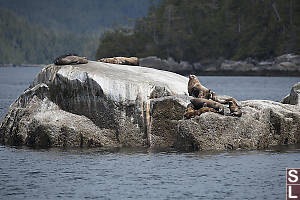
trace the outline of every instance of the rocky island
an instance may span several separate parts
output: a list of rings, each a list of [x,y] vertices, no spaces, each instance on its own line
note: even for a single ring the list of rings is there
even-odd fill
[[[212,112],[207,112],[190,119],[184,119],[183,115],[192,97],[188,96],[187,86],[188,78],[171,72],[138,66],[131,66],[89,61],[85,64],[69,65],[49,65],[42,69],[30,86],[12,105],[0,125],[0,143],[7,145],[23,145],[42,148],[57,147],[124,147],[174,148],[180,150],[194,151],[205,150],[244,149],[258,149],[267,148],[272,145],[300,143],[300,113],[299,94],[300,82],[292,88],[291,94],[280,103],[266,100],[251,100],[238,102],[243,113],[241,117],[222,115]],[[229,112],[226,106],[225,113]]]

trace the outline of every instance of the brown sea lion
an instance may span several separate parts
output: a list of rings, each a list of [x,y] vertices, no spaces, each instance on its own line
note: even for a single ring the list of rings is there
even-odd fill
[[[88,61],[86,57],[81,57],[75,54],[65,54],[61,56],[60,56],[54,60],[54,64],[57,65],[61,65],[78,64],[84,64],[88,63]]]
[[[193,75],[189,75],[188,90],[189,96],[194,96],[192,97],[201,98],[210,99],[211,97],[211,93],[210,89],[207,88],[202,85],[201,84],[197,77],[198,76]]]
[[[138,66],[139,64],[139,59],[136,57],[114,57],[110,58],[103,58],[97,61],[102,62],[114,64],[129,65]]]
[[[203,107],[207,107],[214,108],[218,113],[223,114],[224,114],[224,106],[221,104],[212,100],[210,100],[202,98],[193,98],[195,99],[191,99],[190,101],[193,105],[195,110],[197,110]]]
[[[236,100],[233,98],[232,97],[230,101],[228,101],[229,105],[229,107],[230,111],[233,116],[241,117],[242,115],[241,109],[240,108],[237,104]]]
[[[187,107],[187,111],[184,113],[184,117],[187,119],[189,119],[193,117],[198,115],[199,117],[202,113],[209,112],[217,112],[214,108],[204,107],[201,108],[197,110],[192,109],[194,108],[189,107],[188,109]]]
[[[211,92],[211,98],[212,100],[222,104],[226,104],[229,102],[227,101],[231,99],[222,99],[218,98],[218,97],[215,92]]]

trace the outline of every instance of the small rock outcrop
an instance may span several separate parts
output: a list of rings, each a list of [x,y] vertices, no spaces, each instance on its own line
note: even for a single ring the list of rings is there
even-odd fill
[[[228,107],[224,106],[225,115],[212,112],[204,112],[199,116],[185,120],[183,116],[192,97],[188,96],[187,86],[189,78],[173,73],[144,67],[112,64],[90,61],[86,64],[72,65],[49,65],[42,69],[30,86],[11,106],[7,114],[0,123],[0,143],[8,145],[25,145],[33,147],[101,147],[129,146],[130,147],[173,148],[191,151],[200,150],[251,149],[267,148],[272,145],[285,144],[300,143],[300,106],[261,100],[253,100],[238,102],[243,116],[238,117],[226,115],[231,112]],[[219,99],[225,99],[220,94]]]
[[[300,103],[300,82],[296,83],[292,88],[290,94],[285,97],[285,98],[281,100],[281,103],[294,105],[298,105],[299,107]]]

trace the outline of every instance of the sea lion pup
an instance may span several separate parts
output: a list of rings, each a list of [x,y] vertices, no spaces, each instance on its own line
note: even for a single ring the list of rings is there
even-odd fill
[[[197,76],[193,75],[189,75],[188,90],[189,96],[192,96],[196,98],[201,98],[210,99],[211,97],[211,91],[205,87],[201,85],[200,81],[198,80]]]
[[[63,55],[58,57],[54,60],[54,64],[57,65],[61,65],[78,64],[84,64],[88,63],[88,61],[86,57],[81,57],[75,54],[65,54]]]
[[[241,117],[242,115],[241,109],[240,108],[237,104],[236,100],[233,98],[232,97],[230,101],[228,101],[229,105],[230,113],[234,116]]]
[[[103,58],[97,61],[108,63],[114,64],[129,65],[138,66],[139,64],[139,59],[136,57],[114,57],[110,58]]]
[[[209,112],[216,112],[214,113],[218,112],[213,108],[205,107],[203,107],[197,110],[192,109],[194,108],[189,107],[188,109],[187,107],[187,111],[184,113],[184,117],[187,119],[189,119],[193,117],[198,115],[199,117],[202,113]]]
[[[202,98],[193,98],[195,99],[191,99],[190,101],[193,105],[195,110],[197,110],[203,107],[207,107],[215,109],[217,112],[224,115],[224,106],[221,104],[212,100],[210,100]]]

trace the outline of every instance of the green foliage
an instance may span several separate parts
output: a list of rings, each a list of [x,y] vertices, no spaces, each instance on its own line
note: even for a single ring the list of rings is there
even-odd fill
[[[145,15],[150,4],[150,0],[92,0],[85,1],[77,0],[0,0],[0,63],[51,63],[55,57],[68,52],[76,53],[80,55],[86,56],[90,59],[95,59],[96,50],[99,42],[99,36],[104,30],[117,24],[132,26],[132,19]],[[121,54],[123,52],[115,52]]]
[[[130,42],[132,42],[130,31],[128,28],[120,28],[110,31],[105,31],[102,36],[99,43],[101,48],[98,48],[96,53],[96,57],[99,58],[108,57],[112,57],[117,55],[119,56],[123,56],[127,57],[133,54],[135,54],[134,48],[134,44]]]
[[[30,24],[25,20],[4,9],[0,9],[0,63],[13,63],[17,64],[22,63],[51,63],[55,57],[68,52],[72,52],[92,58],[94,57],[96,51],[92,51],[97,48],[97,39],[92,37],[78,36],[71,33],[54,31],[52,30],[47,30],[39,26]]]
[[[131,32],[127,29],[126,33],[119,28],[101,35],[97,58],[108,56],[114,56],[125,55],[142,57],[154,55],[164,58],[168,57],[172,57],[178,60],[186,60],[192,62],[223,57],[227,59],[244,59],[248,57],[253,57],[259,59],[263,59],[287,53],[300,53],[300,9],[300,1],[294,0],[248,0],[226,0],[222,1],[214,0],[165,0],[160,2],[157,6],[153,5],[150,8],[147,16],[137,20],[135,25]]]
[[[103,30],[116,24],[129,24],[130,19],[134,19],[146,15],[149,4],[149,0],[89,0],[85,1],[81,0],[0,0],[0,7],[5,8],[12,11],[18,15],[25,17],[30,23],[39,25],[45,28],[49,28],[57,30],[67,30],[71,32],[82,33],[95,33],[102,32]]]

